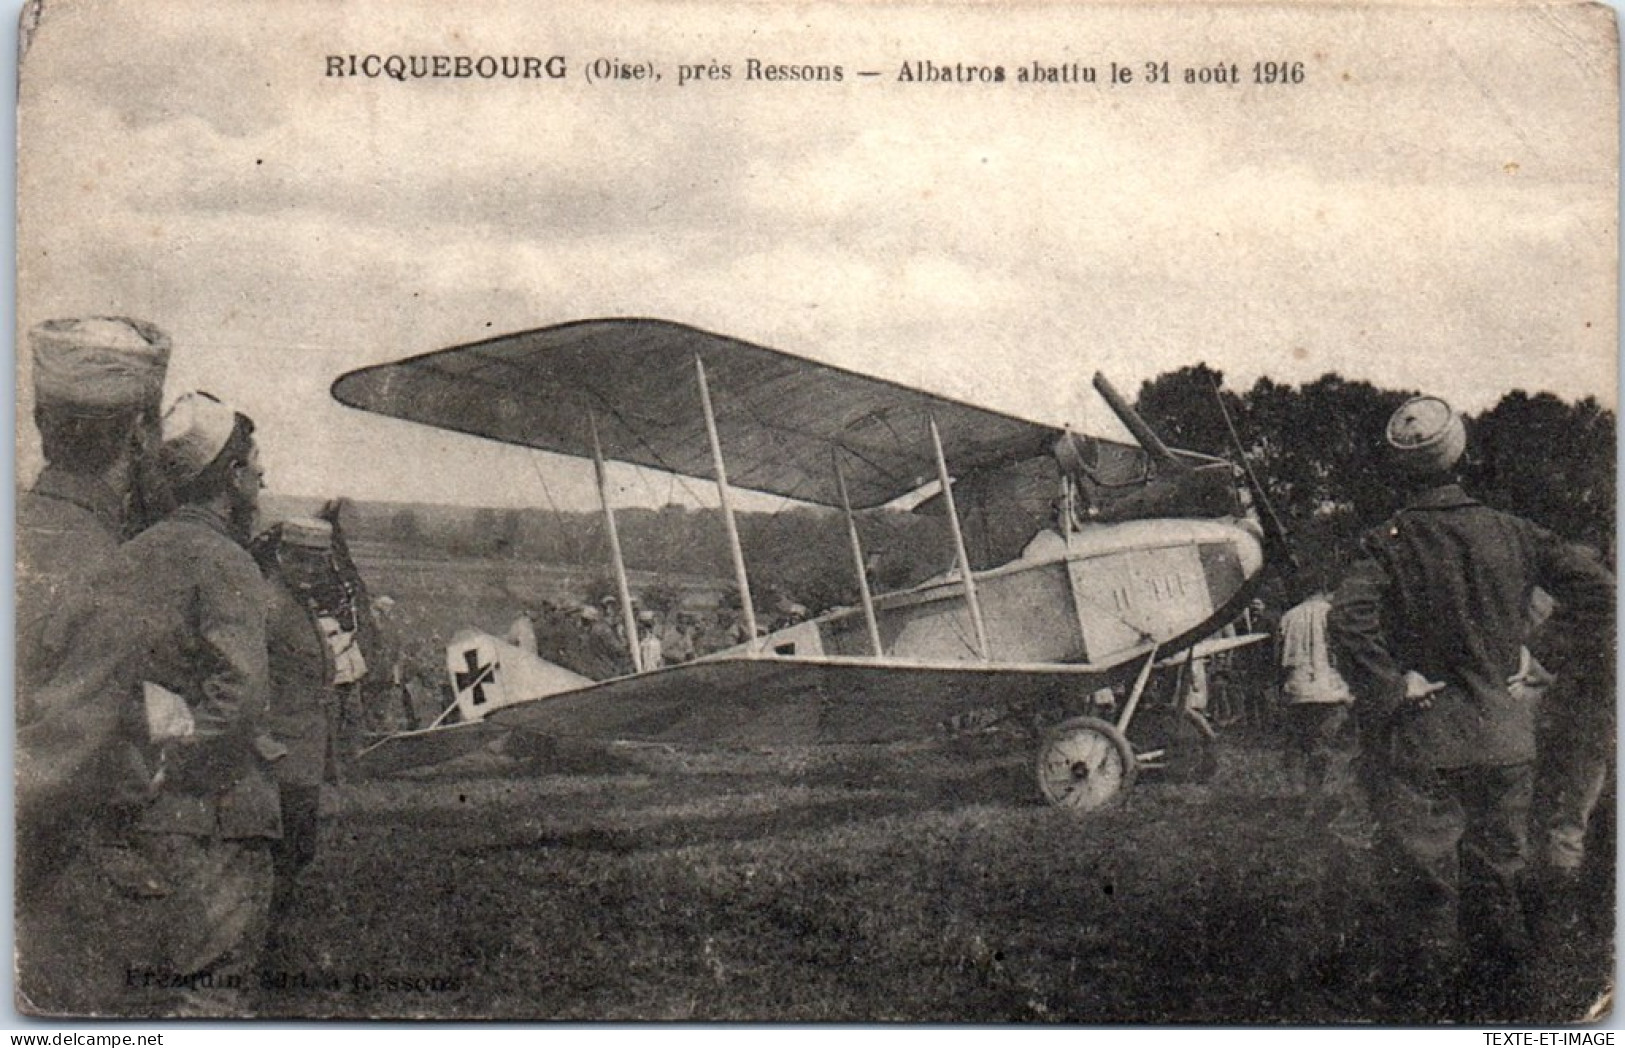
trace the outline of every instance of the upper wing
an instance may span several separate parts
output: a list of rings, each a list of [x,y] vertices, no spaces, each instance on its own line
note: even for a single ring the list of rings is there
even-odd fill
[[[536,329],[350,372],[333,383],[333,396],[349,406],[509,443],[584,457],[593,453],[589,417],[596,421],[606,458],[709,480],[714,474],[696,376],[695,359],[704,362],[731,484],[823,505],[840,505],[832,458],[838,449],[854,508],[878,507],[936,478],[927,420],[936,419],[948,461],[958,474],[1044,453],[1062,431],[680,324],[652,319],[598,319]]]

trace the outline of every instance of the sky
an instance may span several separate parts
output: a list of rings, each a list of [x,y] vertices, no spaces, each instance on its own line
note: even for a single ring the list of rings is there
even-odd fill
[[[271,487],[282,494],[573,508],[593,506],[590,466],[342,408],[327,391],[344,371],[508,332],[597,316],[673,319],[1046,423],[1120,434],[1088,380],[1099,369],[1128,394],[1162,371],[1205,361],[1241,388],[1263,375],[1297,384],[1329,371],[1391,387],[1425,389],[1475,412],[1516,388],[1617,403],[1617,73],[1611,10],[1577,5],[936,5],[639,4],[572,5],[315,2],[232,4],[47,0],[22,65],[19,117],[18,330],[51,317],[124,313],[157,322],[175,341],[167,393],[208,388],[256,419]],[[393,79],[326,76],[328,55],[563,55],[563,80]],[[612,475],[621,504],[708,500],[704,485],[621,469]],[[900,83],[902,68],[923,61],[1004,66],[1003,84]],[[18,479],[39,468],[25,340],[18,343]],[[840,84],[746,80],[751,57],[768,64],[841,65]],[[1035,63],[1094,67],[1096,84],[1019,84],[1015,71]],[[596,58],[653,63],[660,81],[588,81]],[[1302,84],[1253,84],[1254,61],[1302,62]],[[1235,63],[1242,84],[1185,84],[1183,71]],[[730,80],[677,85],[679,65],[729,64]],[[1167,62],[1174,84],[1145,83],[1151,63]],[[1107,84],[1112,62],[1135,72],[1131,83]]]

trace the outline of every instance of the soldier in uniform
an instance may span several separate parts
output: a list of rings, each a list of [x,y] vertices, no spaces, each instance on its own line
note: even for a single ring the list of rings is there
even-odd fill
[[[1517,1013],[1529,950],[1516,884],[1525,864],[1535,745],[1534,705],[1512,692],[1522,648],[1529,639],[1528,602],[1537,585],[1556,598],[1561,633],[1574,641],[1561,669],[1571,680],[1598,683],[1611,678],[1615,580],[1600,565],[1540,526],[1482,505],[1465,494],[1453,474],[1467,442],[1462,418],[1443,400],[1420,396],[1399,407],[1387,425],[1387,442],[1405,505],[1364,541],[1365,554],[1336,592],[1328,627],[1355,696],[1365,781],[1378,819],[1380,863],[1391,877],[1388,941],[1402,950],[1390,966],[1394,1003],[1436,1020],[1443,1009],[1503,1019]]]
[[[157,440],[160,399],[171,346],[166,335],[153,326],[129,318],[98,318],[44,321],[29,333],[34,366],[35,416],[46,464],[30,490],[19,497],[17,509],[18,607],[18,658],[24,691],[48,672],[55,649],[51,626],[52,610],[66,605],[81,606],[86,583],[137,523],[130,510],[150,493],[137,491],[136,478],[146,476]]]
[[[284,939],[280,931],[296,898],[297,878],[315,859],[318,841],[320,798],[329,748],[328,710],[331,703],[334,668],[332,654],[318,621],[315,593],[325,579],[332,547],[332,525],[320,518],[296,518],[281,523],[254,542],[255,557],[268,582],[267,631],[270,698],[267,731],[274,743],[272,768],[280,799],[282,837],[272,850],[275,881],[269,912],[268,944],[274,951]]]
[[[1531,822],[1534,848],[1531,884],[1539,892],[1537,929],[1545,941],[1540,944],[1556,959],[1574,933],[1579,929],[1585,910],[1582,898],[1582,872],[1585,867],[1587,837],[1593,815],[1607,787],[1614,761],[1617,732],[1614,688],[1596,686],[1596,681],[1571,681],[1552,675],[1533,654],[1527,653],[1513,689],[1524,694],[1536,706],[1537,754]],[[1530,645],[1551,659],[1569,640],[1548,628],[1552,602],[1542,590],[1536,590],[1530,611],[1536,640]],[[1579,547],[1584,555],[1600,561],[1594,549]],[[1613,877],[1611,863],[1606,871],[1610,881]]]
[[[606,598],[603,604],[605,611],[589,607],[583,610],[582,617],[587,626],[587,643],[592,670],[588,675],[600,681],[631,674],[632,668],[625,641],[606,616],[618,613],[618,603],[612,598]]]
[[[380,731],[417,730],[423,727],[408,691],[409,673],[407,654],[403,647],[405,625],[403,613],[393,597],[380,595],[371,599],[369,609],[377,642],[378,664],[372,675],[374,681],[370,706],[376,715]]]
[[[519,614],[510,624],[504,639],[507,643],[533,655],[538,654],[538,643],[536,627],[536,618],[529,607],[522,607]]]
[[[664,655],[656,618],[653,612],[645,610],[639,613],[637,617],[639,632],[639,658],[645,672],[661,668],[664,663]]]
[[[74,1002],[33,1001],[40,1010],[76,1012],[99,1014],[197,1016],[242,1014],[263,935],[272,884],[270,844],[280,835],[278,801],[261,745],[268,700],[264,583],[246,547],[263,478],[250,420],[205,393],[181,397],[162,420],[161,461],[180,508],[120,548],[97,587],[94,611],[69,635],[70,658],[33,692],[36,717],[18,729],[16,796],[19,826],[51,830],[69,813],[92,804],[109,789],[110,757],[136,739],[152,757],[151,797],[133,826],[133,847],[164,879],[145,893],[126,892],[110,921],[94,925],[104,947]]]
[[[1329,588],[1316,572],[1298,581],[1305,598],[1282,616],[1277,641],[1281,671],[1281,687],[1288,730],[1287,767],[1299,775],[1311,800],[1311,810],[1323,809],[1326,801],[1337,802],[1345,792],[1347,769],[1353,755],[1352,730],[1348,723],[1352,694],[1332,663],[1326,636],[1326,620],[1331,608]]]
[[[37,688],[62,662],[70,629],[89,611],[95,575],[106,567],[123,536],[147,522],[136,511],[154,500],[148,486],[157,442],[160,398],[171,348],[169,337],[149,323],[120,317],[49,320],[30,330],[37,427],[46,464],[31,489],[18,498],[16,544],[17,727],[35,721]],[[152,878],[125,848],[129,817],[144,800],[147,776],[134,750],[122,753],[122,778],[108,780],[95,803],[46,825],[18,825],[15,906],[19,987],[24,996],[62,999],[59,991],[82,983],[79,965],[95,952],[95,944],[80,932],[79,904],[95,908],[82,891],[98,894],[112,878],[139,890]],[[66,869],[81,864],[73,884],[62,884]]]

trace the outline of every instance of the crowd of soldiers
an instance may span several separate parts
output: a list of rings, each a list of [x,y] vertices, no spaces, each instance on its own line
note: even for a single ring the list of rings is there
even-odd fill
[[[253,533],[265,479],[251,419],[204,391],[189,392],[161,405],[172,344],[154,325],[121,316],[46,321],[28,333],[43,470],[18,504],[16,912],[19,1007],[40,1014],[210,1016],[245,1015],[252,1006],[257,972],[276,962],[279,927],[298,899],[300,874],[315,859],[322,785],[341,781],[366,732],[385,727],[423,728],[426,711],[412,697],[389,598],[369,599],[338,527],[339,505]],[[526,617],[517,642],[545,652],[597,679],[631,672],[630,650],[613,602],[568,614],[544,604]],[[742,641],[733,622],[637,613],[640,661],[652,668]],[[385,665],[367,667],[367,651]]]
[[[290,520],[256,538],[251,532],[264,479],[252,420],[206,392],[188,392],[160,410],[171,342],[151,324],[120,317],[45,322],[29,333],[44,470],[18,504],[17,927],[20,1006],[48,1015],[245,1015],[257,966],[278,948],[274,928],[297,900],[299,873],[314,859],[321,785],[340,776],[355,717],[370,706],[352,695],[368,676],[358,637],[390,616],[387,602],[367,600],[331,514]],[[1534,524],[1476,503],[1455,480],[1466,437],[1459,413],[1426,396],[1396,411],[1385,438],[1405,507],[1365,539],[1362,558],[1338,581],[1310,577],[1279,625],[1281,689],[1305,777],[1331,798],[1326,825],[1337,828],[1362,812],[1370,832],[1340,837],[1382,887],[1363,901],[1353,941],[1382,947],[1376,964],[1354,957],[1336,974],[1416,1017],[1515,1014],[1532,950],[1522,892],[1535,874],[1550,908],[1564,900],[1583,856],[1584,830],[1613,760],[1614,578],[1601,561]],[[613,599],[573,608],[540,603],[515,622],[509,641],[598,680],[633,671],[626,619]],[[744,642],[740,617],[725,607],[710,622],[689,611],[635,611],[638,659],[648,670]],[[398,660],[371,679],[404,695]],[[1529,814],[1539,800],[1541,815],[1532,871]],[[775,628],[807,614],[788,604]]]
[[[17,919],[19,1004],[49,1014],[228,1014],[241,1010],[240,990],[224,986],[246,978],[262,947],[273,884],[272,848],[281,835],[281,809],[268,766],[277,751],[263,729],[269,705],[266,587],[247,546],[263,478],[252,421],[205,392],[186,393],[164,414],[159,405],[171,344],[158,328],[122,317],[47,322],[31,331],[37,423],[46,466],[18,506]]]
[[[368,601],[336,527],[337,507],[252,535],[264,478],[252,420],[206,392],[187,392],[160,410],[171,340],[153,325],[120,316],[47,321],[30,331],[36,421],[46,466],[18,504],[16,831],[17,835],[16,928],[19,1007],[40,1014],[226,1016],[248,1012],[258,966],[279,948],[274,930],[297,898],[299,874],[315,857],[321,784],[342,778],[345,757],[355,751],[365,666],[358,638],[383,608]]]
[[[745,643],[748,630],[739,611],[723,606],[709,612],[679,608],[661,611],[634,603],[631,619],[637,631],[638,667],[633,665],[624,616],[620,611],[618,598],[609,595],[597,603],[588,602],[572,606],[544,600],[525,606],[511,623],[504,639],[510,644],[596,681],[630,674],[637,668],[647,671],[682,663]],[[780,598],[758,627],[758,632],[782,629],[808,618],[806,606]]]

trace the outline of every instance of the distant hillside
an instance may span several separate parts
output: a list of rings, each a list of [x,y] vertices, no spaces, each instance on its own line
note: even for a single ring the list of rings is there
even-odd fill
[[[581,579],[596,580],[609,576],[610,552],[601,513],[464,507],[421,503],[346,501],[340,522],[364,559],[443,559],[555,571],[547,581],[533,580],[540,589],[562,597],[581,587]],[[773,514],[739,513],[739,530],[757,603],[765,607],[781,596],[815,610],[858,601],[846,529],[838,512],[799,508]],[[685,590],[732,585],[733,571],[719,511],[669,505],[657,510],[633,508],[617,511],[617,525],[628,570],[644,578],[656,577]],[[876,585],[893,589],[939,572],[948,561],[940,519],[897,512],[875,511],[858,516],[865,546],[872,554]],[[262,501],[262,517],[267,523],[320,510],[321,500],[267,494]]]

